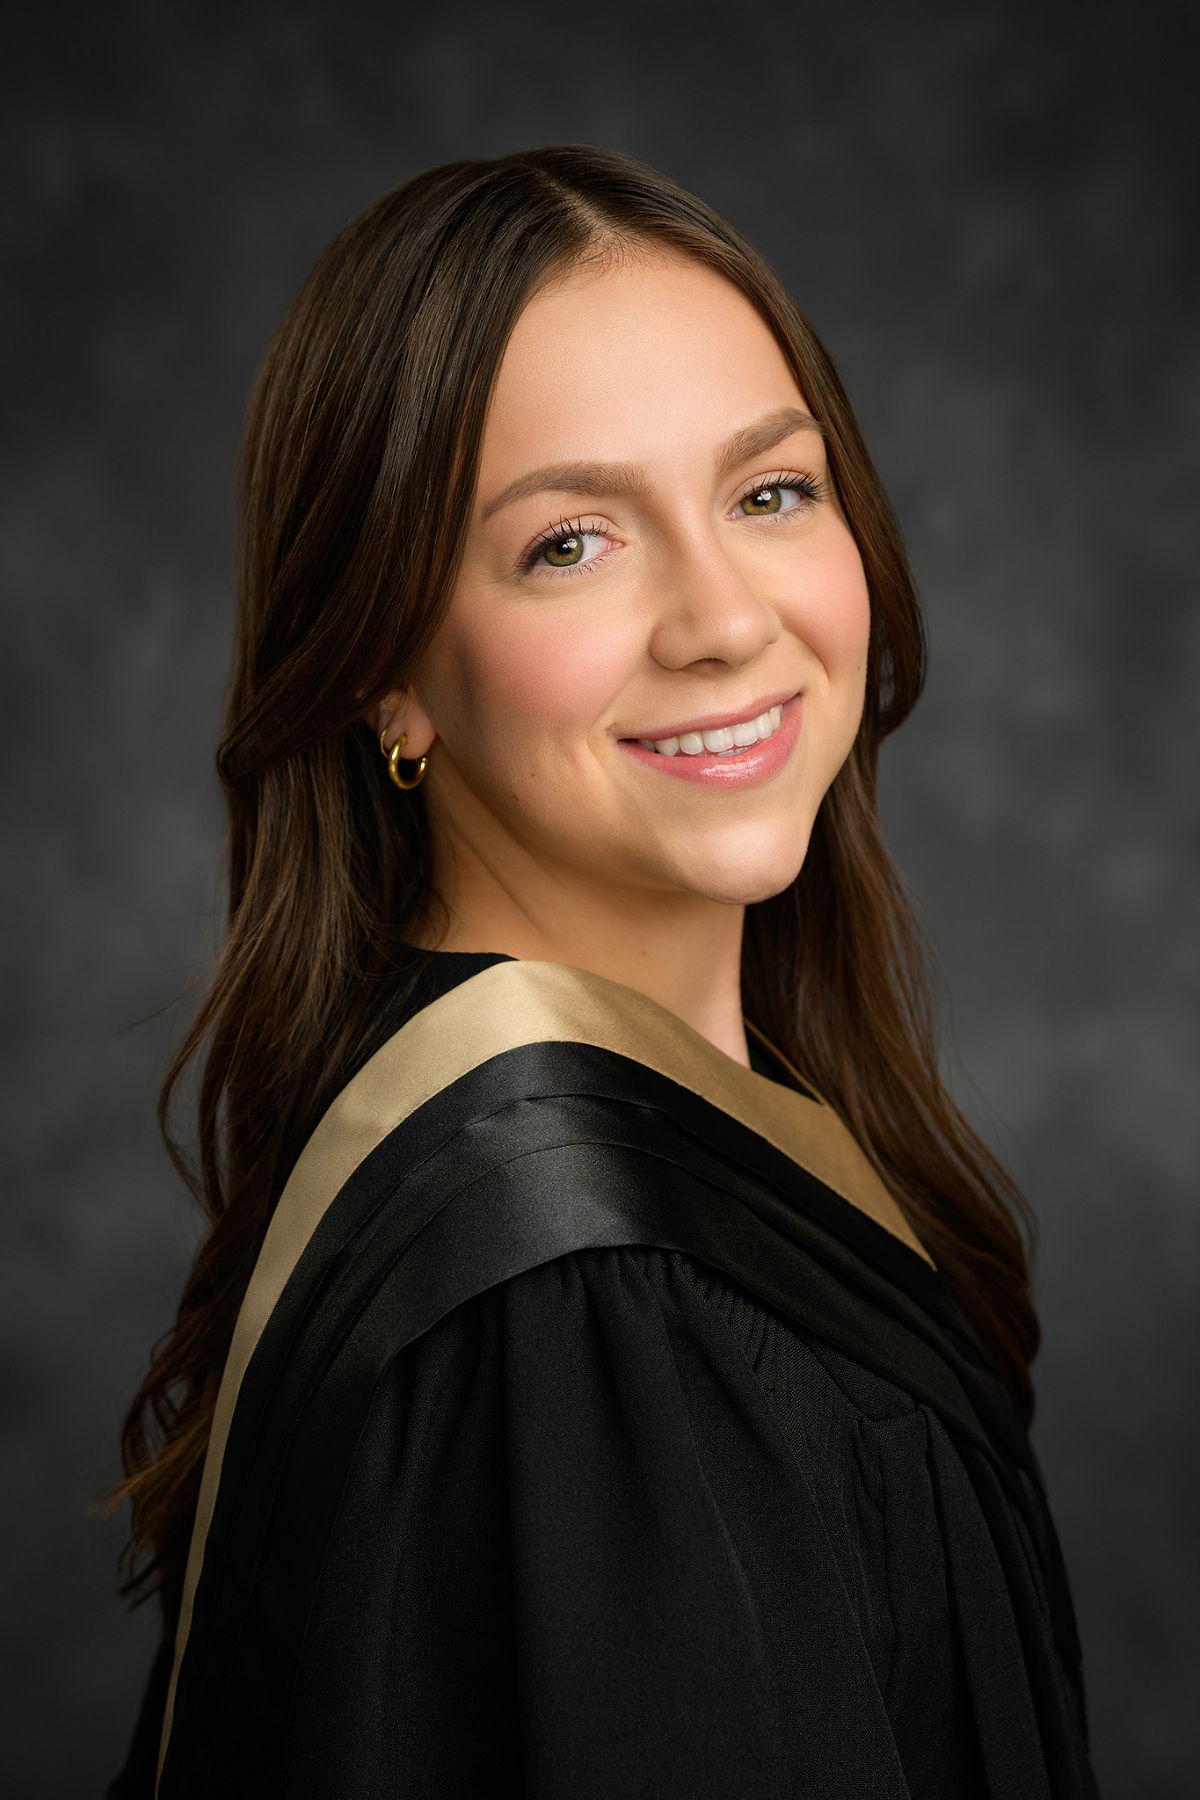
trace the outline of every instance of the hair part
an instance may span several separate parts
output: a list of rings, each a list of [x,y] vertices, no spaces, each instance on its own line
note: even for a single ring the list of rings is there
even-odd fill
[[[743,966],[746,1011],[845,1119],[951,1284],[1026,1421],[1032,1412],[1029,1366],[1037,1345],[1020,1195],[948,1096],[939,1071],[938,1023],[920,934],[881,835],[875,802],[878,745],[913,709],[925,675],[924,626],[899,534],[834,367],[818,336],[759,254],[701,201],[628,156],[585,146],[557,146],[433,169],[382,196],[348,225],[318,260],[273,341],[251,397],[240,469],[237,633],[218,764],[229,811],[227,927],[207,992],[165,1079],[159,1117],[174,1159],[210,1221],[172,1328],[158,1348],[124,1424],[125,1479],[112,1498],[131,1501],[128,1593],[158,1592],[169,1619],[177,1605],[213,1406],[238,1310],[276,1201],[306,1139],[378,1031],[381,1000],[403,982],[406,927],[437,906],[421,792],[395,802],[363,714],[409,680],[437,631],[455,584],[491,391],[514,323],[533,293],[583,263],[667,250],[724,274],[755,306],[776,337],[826,438],[833,484],[866,569],[872,616],[866,702],[855,746],[820,808],[803,871],[785,892],[748,910]],[[169,1122],[182,1081],[199,1067],[194,1151],[184,1153]]]

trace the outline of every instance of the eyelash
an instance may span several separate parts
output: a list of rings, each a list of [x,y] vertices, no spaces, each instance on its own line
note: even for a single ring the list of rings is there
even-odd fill
[[[793,471],[781,471],[764,478],[757,479],[744,488],[731,504],[736,508],[747,498],[766,489],[777,488],[792,488],[802,494],[809,502],[816,503],[825,498],[826,484],[822,479],[811,475],[803,475]],[[788,515],[782,514],[758,516],[776,518]]]
[[[609,536],[601,522],[580,520],[570,521],[564,519],[546,529],[523,553],[518,566],[521,574],[527,574],[536,566],[538,558],[545,549],[564,538],[572,536]],[[590,568],[591,564],[575,565],[575,569],[565,568],[550,571],[556,576]]]
[[[527,576],[537,565],[538,559],[546,548],[565,537],[590,535],[607,536],[607,532],[599,520],[561,520],[546,529],[524,552],[518,564],[519,573]],[[819,502],[825,495],[825,484],[819,478],[790,471],[781,471],[765,479],[760,478],[747,485],[731,504],[736,508],[746,498],[765,489],[780,487],[794,488],[811,503]],[[595,566],[593,562],[551,571],[556,577],[588,571]],[[778,519],[789,514],[759,515],[765,518]]]

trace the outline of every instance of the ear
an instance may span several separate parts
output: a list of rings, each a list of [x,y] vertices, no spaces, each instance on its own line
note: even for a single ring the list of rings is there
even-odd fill
[[[404,752],[406,760],[418,760],[428,753],[436,737],[436,729],[412,688],[405,688],[388,693],[366,716],[366,721],[371,727],[377,738],[381,737],[386,750],[390,750],[402,733],[407,737]]]

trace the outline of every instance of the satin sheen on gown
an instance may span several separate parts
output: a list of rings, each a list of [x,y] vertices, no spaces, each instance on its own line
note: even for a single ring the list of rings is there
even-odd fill
[[[177,1638],[157,1659],[127,1764],[110,1800],[151,1800],[160,1753],[162,1800],[444,1800],[506,1794],[538,1800],[969,1800],[1059,1800],[1096,1793],[1086,1751],[1079,1655],[1068,1589],[1037,1468],[1018,1420],[948,1291],[924,1261],[859,1209],[878,1180],[837,1119],[757,1039],[745,1071],[649,1000],[577,971],[492,957],[435,955],[379,1031],[296,1166],[257,1264],[221,1388]]]

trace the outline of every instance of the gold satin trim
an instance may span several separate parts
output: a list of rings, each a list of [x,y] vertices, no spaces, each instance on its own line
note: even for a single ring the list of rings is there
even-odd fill
[[[160,1773],[170,1732],[175,1690],[220,1477],[224,1449],[245,1370],[284,1287],[329,1205],[365,1157],[421,1105],[491,1058],[519,1047],[545,1042],[582,1043],[619,1054],[672,1079],[758,1134],[929,1261],[898,1206],[834,1110],[743,1067],[658,1003],[617,983],[565,965],[511,960],[486,968],[419,1012],[370,1059],[330,1106],[301,1155],[277,1205],[239,1313],[215,1408],[189,1554],[159,1758]]]

